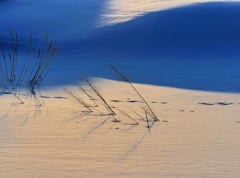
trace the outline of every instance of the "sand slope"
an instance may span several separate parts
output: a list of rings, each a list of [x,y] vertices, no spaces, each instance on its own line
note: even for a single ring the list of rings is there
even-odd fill
[[[119,108],[129,114],[135,119],[139,121],[140,125],[133,125],[133,121],[122,114],[116,115],[122,122],[114,124],[110,116],[101,116],[97,114],[85,115],[82,111],[86,110],[61,89],[52,89],[44,90],[42,94],[45,105],[38,109],[33,105],[27,102],[23,105],[16,104],[15,99],[8,95],[0,95],[0,102],[0,177],[230,177],[239,177],[240,154],[239,149],[240,120],[238,116],[240,112],[240,94],[226,94],[194,91],[137,84],[135,85],[151,104],[152,107],[160,118],[160,122],[156,122],[151,130],[151,137],[146,127],[146,123],[138,116],[131,111],[133,110],[143,115],[138,98],[126,83],[97,79],[96,84],[99,90],[112,106]],[[72,91],[77,90],[70,86],[64,86]],[[104,113],[104,108],[98,108]],[[84,98],[82,94],[78,95]]]

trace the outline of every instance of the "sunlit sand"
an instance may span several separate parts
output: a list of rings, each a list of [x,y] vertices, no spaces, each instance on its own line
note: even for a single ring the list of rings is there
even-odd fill
[[[141,92],[159,117],[160,121],[155,123],[149,130],[146,122],[142,121],[145,117],[139,97],[133,92],[127,83],[98,79],[95,84],[101,93],[112,107],[123,110],[141,124],[137,125],[125,115],[120,113],[115,109],[121,122],[113,122],[112,116],[83,113],[87,110],[62,89],[50,89],[42,91],[42,98],[46,106],[38,108],[31,103],[19,105],[12,96],[0,96],[1,111],[0,138],[1,142],[0,177],[123,177],[127,176],[140,177],[181,177],[226,177],[237,178],[239,174],[240,154],[239,150],[240,142],[238,138],[240,133],[239,108],[240,95],[203,92],[135,84],[136,88]],[[64,86],[75,93],[79,92],[75,86]],[[84,94],[77,95],[88,101]],[[105,108],[98,107],[102,112],[106,112]]]
[[[237,2],[237,0],[180,0],[182,1],[176,0],[125,0],[111,0],[106,3],[106,6],[103,12],[102,19],[99,25],[102,26],[110,25],[114,24],[128,21],[145,14],[151,12],[169,9],[172,8],[184,6],[198,3],[215,2]]]
[[[192,178],[199,177],[220,178],[240,178],[240,172],[240,117],[240,85],[239,58],[240,26],[238,22],[240,15],[240,3],[215,3],[205,3],[211,1],[169,0],[54,0],[35,1],[31,0],[5,1],[0,1],[1,21],[3,25],[0,34],[0,178],[64,177],[95,177]]]

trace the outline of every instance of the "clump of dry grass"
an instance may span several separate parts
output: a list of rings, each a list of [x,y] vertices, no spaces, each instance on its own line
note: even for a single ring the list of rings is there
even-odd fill
[[[86,137],[90,136],[94,132],[101,127],[103,127],[111,118],[114,124],[108,123],[113,126],[111,128],[119,129],[124,127],[128,129],[124,129],[124,131],[129,131],[135,128],[144,128],[143,132],[143,136],[123,155],[123,158],[129,154],[140,145],[143,140],[148,134],[151,136],[153,127],[155,123],[159,121],[156,115],[151,107],[146,100],[142,95],[130,81],[124,76],[124,81],[130,84],[131,88],[137,93],[139,98],[141,98],[141,101],[133,100],[137,102],[130,102],[128,97],[127,101],[115,99],[111,101],[111,98],[104,98],[104,91],[100,92],[97,88],[93,81],[88,79],[83,81],[81,84],[77,84],[78,90],[75,90],[76,94],[67,90],[65,90],[72,98],[83,106],[88,111],[84,111],[84,116],[88,116],[92,113],[95,119],[101,118],[101,122],[97,123],[85,136]],[[126,102],[126,105],[122,105],[112,106],[112,102],[118,103],[121,102]],[[131,106],[133,103],[138,104],[139,110],[134,110]],[[106,117],[100,117],[104,115]],[[124,75],[121,73],[122,77]],[[97,115],[100,113],[102,115]]]
[[[121,73],[115,68],[112,69],[120,73],[123,79],[124,76],[124,81],[128,83],[142,101],[139,101],[141,111],[139,112],[134,111],[130,106],[123,106],[125,109],[117,107],[111,105],[110,101],[117,101],[122,102],[117,100],[106,99],[103,95],[97,88],[93,81],[89,79],[83,80],[82,84],[77,84],[78,89],[79,89],[80,93],[75,94],[67,90],[65,90],[73,99],[79,103],[85,108],[87,109],[87,115],[90,113],[97,117],[98,116],[109,116],[113,118],[113,122],[119,123],[121,125],[130,125],[133,127],[142,126],[148,129],[150,136],[151,134],[151,129],[156,122],[159,121],[155,113],[146,100],[129,80]],[[130,123],[125,121],[127,120],[132,122]],[[143,113],[140,112],[143,111]]]
[[[120,122],[120,120],[115,116],[117,115],[113,108],[96,87],[91,80],[87,79],[83,81],[85,85],[85,88],[79,84],[77,84],[77,86],[83,95],[87,96],[88,100],[84,100],[84,99],[74,94],[70,91],[65,89],[66,92],[71,96],[80,104],[85,108],[87,108],[88,112],[93,114],[97,114],[103,116],[110,116],[113,118],[113,122]],[[108,112],[100,111],[102,110],[101,106]],[[87,91],[86,87],[90,90],[91,91]]]
[[[9,28],[9,39],[0,41],[1,56],[0,59],[0,86],[2,90],[6,90],[14,96],[19,100],[22,105],[25,102],[21,98],[21,90],[27,88],[30,94],[35,100],[37,105],[41,105],[40,101],[37,97],[37,91],[39,90],[40,86],[45,79],[49,71],[54,59],[59,51],[59,47],[55,47],[52,41],[48,39],[48,33],[46,33],[42,44],[35,45],[34,43],[32,34],[29,35],[29,39],[26,41],[21,40],[18,34]]]

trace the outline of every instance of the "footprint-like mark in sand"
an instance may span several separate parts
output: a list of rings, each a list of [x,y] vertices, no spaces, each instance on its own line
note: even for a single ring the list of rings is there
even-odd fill
[[[168,102],[160,102],[160,104],[168,104]]]
[[[142,101],[134,100],[129,100],[126,102],[131,103],[144,103]]]
[[[4,91],[2,92],[0,92],[0,95],[10,95],[12,93]]]
[[[124,101],[116,100],[109,100],[112,102],[119,103]]]
[[[233,105],[235,103],[228,103],[222,102],[218,102],[215,104],[227,106],[228,105]]]
[[[118,103],[124,102],[131,103],[145,103],[143,101],[137,100],[130,100],[124,101],[113,99],[115,100],[110,100],[111,102]],[[168,102],[161,102],[153,101],[150,103],[155,104],[159,104],[157,103],[164,104],[168,104]]]
[[[42,98],[50,98],[52,97],[44,96],[39,96]]]
[[[66,99],[66,97],[53,97],[51,98],[60,99]]]
[[[68,99],[65,97],[55,97],[43,96],[39,96],[42,98],[48,99],[52,98],[57,99]]]
[[[184,110],[179,110],[179,112],[186,112],[184,111],[194,113],[196,111],[192,110],[188,111]]]
[[[234,103],[218,102],[214,103],[201,102],[203,103],[198,103],[198,104],[210,106],[215,105],[220,105],[224,106],[233,105]]]
[[[203,103],[199,103],[197,104],[204,105],[210,106],[215,105],[214,103],[210,103],[202,102]]]
[[[220,105],[224,106],[233,105],[234,103],[218,102],[214,103],[208,103],[202,102],[204,103],[198,103],[198,104],[210,106],[215,105]]]
[[[158,103],[161,104],[167,104],[169,102],[158,102],[154,101],[150,103],[156,104]]]

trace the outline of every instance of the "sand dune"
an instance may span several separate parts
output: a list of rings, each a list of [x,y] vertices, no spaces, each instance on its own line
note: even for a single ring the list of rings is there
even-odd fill
[[[240,26],[238,22],[240,15],[240,3],[234,3],[218,2],[216,3],[204,3],[191,5],[173,9],[146,14],[131,21],[97,29],[95,33],[84,40],[80,40],[76,39],[76,44],[73,39],[69,44],[71,44],[79,50],[79,54],[93,56],[99,55],[104,56],[133,57],[158,57],[178,58],[179,60],[183,58],[198,58],[210,60],[210,58],[231,58],[239,56],[239,51],[238,44],[240,39],[239,34]]]
[[[66,3],[64,0],[55,7],[53,2],[21,3],[16,7],[9,4],[13,16],[5,11],[1,20],[3,24],[9,25],[17,31],[28,33],[34,31],[36,36],[41,35],[41,39],[45,31],[49,31],[50,38],[56,41],[61,47],[61,53],[50,74],[44,85],[53,86],[67,85],[79,80],[79,77],[83,75],[113,79],[117,79],[109,70],[107,65],[112,64],[116,65],[129,75],[134,82],[142,83],[189,89],[199,90],[229,92],[239,92],[239,51],[238,44],[240,40],[239,33],[240,27],[237,19],[240,17],[239,2],[225,2],[201,3],[179,8],[170,9],[146,14],[131,21],[106,27],[96,28],[95,23],[101,15],[105,2],[97,3],[93,0],[87,4],[79,1],[76,5],[73,1]],[[51,13],[44,16],[39,16],[39,12],[51,10]],[[29,6],[37,11],[24,11]],[[92,8],[98,9],[93,12],[83,10]],[[40,24],[49,22],[50,26],[45,26]],[[64,14],[64,19],[60,21],[61,16],[57,14]],[[23,24],[22,19],[27,17]],[[21,10],[26,13],[21,15]],[[67,4],[67,8],[61,8]],[[67,10],[74,6],[73,10]],[[62,28],[63,25],[68,28]],[[150,68],[152,73],[148,72]],[[8,29],[4,32],[8,33]]]
[[[239,61],[239,45],[240,38],[239,34],[240,28],[238,21],[240,17],[240,3],[233,3],[220,2],[216,3],[205,3],[146,14],[132,21],[101,28],[95,30],[92,35],[83,39],[72,40],[66,43],[66,49],[64,56],[68,56],[75,65],[79,65],[78,70],[71,70],[79,76],[79,70],[83,73],[93,76],[115,79],[108,70],[107,64],[113,64],[120,67],[124,71],[131,76],[133,81],[143,83],[188,89],[214,91],[231,92],[239,92],[239,71],[238,67]],[[96,66],[93,70],[92,63]],[[75,79],[74,74],[70,79]],[[67,46],[74,46],[68,49]]]
[[[190,177],[211,177],[238,178],[240,174],[240,142],[239,138],[240,130],[240,108],[239,37],[240,2],[217,2],[192,4],[192,1],[121,0],[102,0],[34,1],[30,0],[0,1],[1,21],[4,26],[0,33],[0,39],[5,49],[0,58],[1,65],[0,78],[11,90],[0,84],[0,177],[123,177]],[[147,104],[135,91],[108,67],[111,63],[125,73],[146,100]],[[50,65],[49,58],[52,45],[48,38],[43,39],[46,30],[54,43],[61,46],[61,51],[52,68],[48,71]],[[86,76],[91,76],[101,96],[94,93],[94,88],[82,84],[83,90],[74,84]],[[23,85],[31,88],[23,89],[16,80],[16,74],[21,79],[21,71],[31,74]],[[26,41],[32,31],[35,47],[26,48]],[[12,29],[18,33],[15,41],[8,37]],[[45,83],[38,88],[38,76],[44,76]],[[4,53],[8,54],[9,66],[5,62]],[[30,58],[24,51],[33,50]],[[24,66],[24,60],[37,59],[29,62]],[[12,44],[14,48],[9,53],[8,49]],[[29,70],[30,66],[34,66],[36,71]],[[43,42],[48,48],[40,48]],[[20,97],[24,102],[20,103],[16,96]],[[10,79],[2,74],[10,74]],[[32,97],[36,93],[37,99]]]
[[[120,0],[122,1],[116,0],[111,0],[107,2],[106,3],[102,17],[102,21],[99,22],[100,25],[104,26],[129,21],[145,14],[151,12],[169,9],[177,7],[187,6],[188,5],[201,3],[214,2],[238,2],[235,0],[180,0],[182,1],[176,0],[167,1],[163,0]]]
[[[200,92],[137,84],[135,85],[150,103],[160,120],[151,129],[151,137],[146,127],[146,123],[132,110],[145,117],[141,109],[142,104],[126,83],[98,79],[96,85],[99,90],[112,106],[122,109],[138,121],[141,125],[133,125],[133,121],[121,113],[116,116],[122,121],[115,124],[110,116],[86,115],[82,112],[87,110],[60,89],[44,90],[42,94],[45,105],[38,110],[33,104],[13,105],[15,99],[5,95],[0,96],[1,107],[0,126],[1,130],[0,137],[1,144],[0,151],[1,156],[0,163],[0,177],[232,177],[239,177],[240,154],[239,149],[239,107],[240,95]],[[76,92],[72,86],[64,87]],[[81,98],[86,98],[80,93]],[[104,107],[100,111],[105,112]]]

